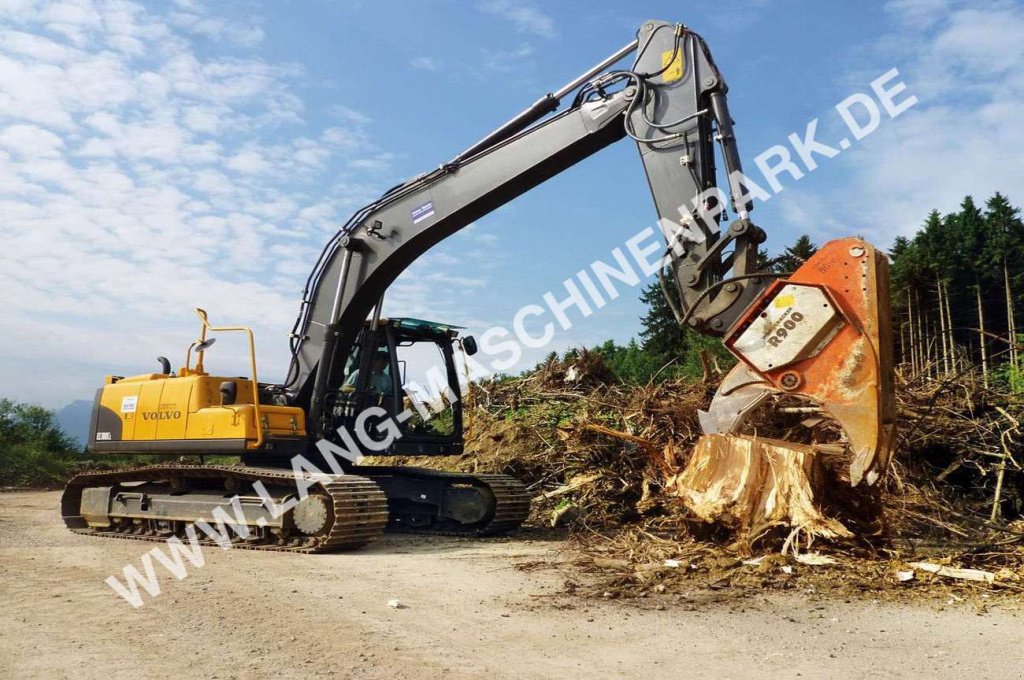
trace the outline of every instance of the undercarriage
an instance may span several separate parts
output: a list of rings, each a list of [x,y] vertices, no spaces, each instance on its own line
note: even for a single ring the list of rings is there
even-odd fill
[[[314,553],[356,549],[370,542],[386,531],[478,536],[505,533],[518,527],[529,514],[529,498],[520,482],[502,475],[470,475],[404,467],[361,467],[342,475],[294,473],[290,470],[239,466],[159,465],[128,470],[79,474],[69,482],[62,497],[62,515],[67,526],[76,533],[160,542],[176,536],[206,544],[230,545],[251,549]]]

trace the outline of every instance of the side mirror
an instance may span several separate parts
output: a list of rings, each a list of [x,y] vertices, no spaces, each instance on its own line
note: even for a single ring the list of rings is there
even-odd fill
[[[221,404],[222,406],[235,405],[237,398],[237,383],[233,381],[225,381],[220,384]]]
[[[216,338],[208,338],[208,339],[195,345],[194,350],[196,352],[203,352],[207,350],[216,343]]]
[[[478,351],[478,347],[475,338],[472,336],[467,336],[462,339],[462,345],[463,349],[468,356],[474,356]]]

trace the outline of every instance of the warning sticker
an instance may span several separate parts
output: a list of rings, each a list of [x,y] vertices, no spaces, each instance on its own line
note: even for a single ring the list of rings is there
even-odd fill
[[[127,396],[122,398],[121,407],[121,412],[126,413],[132,413],[136,412],[137,406],[138,396]]]
[[[662,74],[664,83],[671,83],[683,78],[683,55],[681,50],[674,49],[663,52],[661,56],[662,67],[665,69]]]
[[[413,225],[431,217],[435,214],[434,206],[431,200],[414,209],[410,213]]]
[[[773,303],[776,308],[781,308],[790,307],[794,306],[795,302],[795,295],[791,294],[782,294],[775,299]]]

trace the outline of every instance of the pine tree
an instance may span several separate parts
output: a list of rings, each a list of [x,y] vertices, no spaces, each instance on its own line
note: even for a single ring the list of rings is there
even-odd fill
[[[915,239],[901,252],[896,250],[897,258],[893,263],[893,279],[904,293],[900,300],[906,299],[908,310],[907,318],[913,338],[911,350],[916,359],[915,374],[927,370],[930,339],[926,331],[927,315],[921,299],[927,300],[927,269],[924,262],[922,246]]]
[[[888,254],[895,268],[895,263],[901,260],[911,248],[911,241],[907,238],[903,236],[897,236],[894,240]],[[893,274],[895,277],[895,269]]]
[[[950,329],[946,312],[947,305],[944,297],[945,283],[950,273],[954,271],[956,262],[954,224],[953,215],[941,216],[938,211],[932,210],[915,240],[919,244],[921,265],[927,282],[926,287],[931,299],[926,302],[927,312],[934,318],[933,327],[938,329],[936,371],[948,374],[952,368],[953,349],[950,339]]]
[[[793,245],[786,248],[781,256],[774,260],[773,270],[779,273],[790,273],[794,272],[819,250],[816,245],[811,241],[809,235],[800,235]]]
[[[647,312],[641,319],[641,327],[640,336],[642,349],[659,360],[668,361],[686,349],[687,342],[686,337],[688,331],[678,324],[664,295],[660,283],[656,281],[642,290],[640,299],[647,307]],[[673,277],[666,277],[666,287],[669,295],[676,295],[677,288]]]
[[[1019,336],[1019,330],[1016,322],[1020,315],[1016,305],[1016,296],[1022,288],[1021,278],[1024,273],[1024,224],[1019,217],[1019,210],[1011,205],[1006,197],[997,192],[986,202],[985,219],[990,236],[984,258],[988,269],[997,271],[998,284],[994,288],[1002,291],[1001,295],[1003,306],[1002,315],[1005,319],[1006,337],[1011,341],[1008,354],[1011,382],[1018,380],[1019,354],[1015,342]]]
[[[953,231],[956,242],[954,248],[958,256],[958,271],[950,272],[950,277],[956,284],[956,289],[962,293],[968,293],[974,298],[975,306],[974,323],[969,315],[963,314],[958,326],[970,327],[976,325],[978,346],[981,363],[983,385],[988,388],[988,373],[989,369],[988,350],[990,339],[987,335],[985,308],[982,291],[984,286],[988,286],[993,278],[986,262],[989,236],[987,223],[971,196],[966,196],[962,202],[960,212],[952,217]]]
[[[659,375],[666,378],[676,375],[701,376],[703,369],[699,354],[706,351],[722,368],[731,365],[733,359],[718,339],[705,336],[687,326],[679,326],[662,292],[660,284],[656,281],[642,291],[640,300],[647,305],[647,313],[641,318],[640,345],[639,349],[657,365],[655,372],[671,363],[673,370],[662,371]],[[671,277],[666,280],[666,287],[670,295],[676,295],[677,286]]]
[[[979,358],[984,368],[1001,372],[1004,362],[1014,366],[1019,354],[1011,347],[1008,352],[996,338],[1013,336],[1020,309],[1016,299],[1024,285],[1024,226],[1018,212],[1004,195],[997,193],[988,200],[983,211],[969,195],[963,199],[957,212],[944,216],[933,210],[913,239],[897,238],[891,250],[894,323],[908,344],[902,360],[911,362],[917,373],[933,358],[939,369],[951,370],[964,347],[970,347],[971,362]]]

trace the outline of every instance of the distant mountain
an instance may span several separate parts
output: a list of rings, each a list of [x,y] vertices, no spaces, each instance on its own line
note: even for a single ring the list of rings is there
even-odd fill
[[[84,447],[89,434],[91,414],[93,405],[91,401],[83,400],[77,400],[56,411],[57,421],[62,430],[76,441],[80,446]]]

